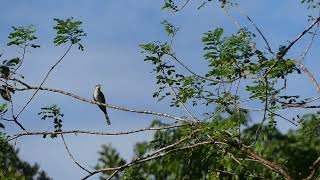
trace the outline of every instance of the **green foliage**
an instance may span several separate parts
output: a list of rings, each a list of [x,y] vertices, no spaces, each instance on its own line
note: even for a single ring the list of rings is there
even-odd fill
[[[57,25],[53,27],[57,32],[57,34],[55,38],[54,37],[54,42],[56,46],[69,42],[72,44],[77,44],[79,49],[79,50],[83,51],[84,49],[83,45],[80,43],[82,39],[81,38],[86,36],[86,34],[80,27],[82,23],[81,21],[74,21],[74,19],[73,18],[69,18],[65,20],[63,20],[55,18],[54,21],[56,21]]]
[[[95,169],[109,168],[114,167],[120,166],[125,164],[127,162],[122,158],[121,158],[118,152],[109,144],[110,145],[104,145],[103,144],[102,149],[99,153],[100,156],[99,161],[95,167]],[[99,179],[105,179],[109,177],[112,173],[111,171],[107,172],[103,172],[103,176]],[[114,176],[114,179],[119,179],[119,174],[118,174]],[[129,173],[128,171],[127,173]]]
[[[147,178],[144,178],[141,174],[140,172],[139,174],[139,166],[137,167],[132,167],[125,169],[123,176],[120,178],[123,180],[144,180]]]
[[[177,28],[168,21],[166,20],[165,20],[161,23],[164,27],[165,31],[169,37],[174,37],[179,30],[179,28]]]
[[[55,129],[54,132],[58,132],[62,131],[62,125],[63,127],[62,121],[63,123],[62,118],[64,115],[61,111],[59,107],[56,105],[52,105],[52,106],[41,108],[42,111],[37,114],[40,115],[41,115],[41,120],[53,119],[54,129]],[[51,134],[50,137],[52,138],[56,138],[57,136],[57,134]],[[43,138],[46,138],[47,134],[45,134],[44,133]]]
[[[262,75],[265,76],[268,71],[267,77],[272,78],[283,78],[297,69],[293,60],[289,59],[283,60],[282,59],[280,64],[278,59],[267,60],[267,58],[261,51],[257,50],[252,41],[255,35],[245,29],[241,29],[236,35],[232,35],[228,37],[223,37],[223,28],[218,28],[213,31],[208,31],[210,32],[204,34],[203,41],[205,46],[204,49],[206,52],[203,57],[209,62],[209,67],[212,69],[205,75],[208,77],[213,77],[218,80],[222,79],[233,80],[240,78],[245,78],[255,76],[258,78]],[[284,52],[285,47],[280,47],[278,55]]]
[[[143,179],[243,179],[257,179],[261,178],[274,179],[284,179],[281,175],[273,172],[268,168],[255,161],[247,160],[246,154],[239,151],[238,146],[228,146],[222,145],[209,144],[178,151],[173,151],[160,158],[126,169],[121,179],[127,179],[131,177],[138,180]],[[320,137],[316,135],[311,135],[310,131],[320,131],[320,127],[317,121],[319,114],[309,114],[302,117],[306,119],[302,127],[296,130],[292,130],[285,134],[280,133],[276,128],[271,128],[263,126],[256,144],[252,149],[264,158],[287,168],[291,176],[300,179],[307,176],[310,172],[309,168],[312,164],[320,155]],[[227,117],[218,113],[210,122],[202,123],[200,132],[194,132],[188,128],[181,128],[161,130],[156,131],[151,141],[147,142],[137,143],[134,148],[135,158],[143,156],[160,148],[178,141],[180,138],[191,136],[190,139],[173,148],[177,149],[210,140],[221,141],[231,141],[236,140],[238,135],[233,135],[233,132],[237,130],[237,119],[240,115],[242,122],[246,122],[248,117],[247,113],[243,111],[239,114],[235,113]],[[254,125],[246,128],[242,131],[242,141],[247,144],[253,143],[258,125]],[[110,159],[121,159],[117,152],[100,154],[103,158],[108,160],[100,161],[100,167],[104,167],[103,163],[108,167],[115,167],[119,164],[110,163]],[[166,125],[158,121],[154,121],[151,127],[160,127]],[[107,149],[112,149],[109,144]],[[109,165],[114,164],[114,166]],[[120,179],[120,177],[115,178]]]
[[[35,180],[33,179],[42,180],[49,180],[52,178],[49,178],[45,172],[39,170],[39,166],[36,164],[32,165],[22,160],[18,157],[18,150],[14,150],[14,149],[11,145],[6,142],[2,136],[0,136],[0,179],[7,180],[11,179],[14,180]]]
[[[171,102],[170,106],[180,107],[180,103],[185,103],[189,100],[191,100],[193,105],[197,105],[197,100],[202,99],[205,93],[211,93],[209,92],[204,92],[204,86],[203,84],[205,81],[196,76],[185,76],[181,74],[176,72],[175,66],[170,63],[170,62],[165,60],[165,58],[170,57],[174,57],[174,53],[172,52],[171,47],[168,43],[159,43],[149,43],[140,45],[144,53],[149,54],[145,57],[144,61],[151,62],[154,66],[153,71],[157,74],[156,78],[156,82],[159,86],[159,90],[153,94],[153,98],[158,98],[158,102],[162,100],[166,97],[171,96]],[[176,95],[172,93],[172,89],[175,89],[177,91]]]
[[[8,38],[11,40],[6,44],[9,46],[15,45],[20,47],[27,46],[34,48],[39,48],[40,46],[36,44],[30,43],[38,38],[36,36],[35,34],[36,30],[35,26],[31,25],[24,27],[16,27],[12,26],[13,32],[9,34]]]
[[[306,4],[309,10],[310,9],[314,9],[319,7],[320,3],[320,1],[318,0],[301,0],[302,5],[303,4]]]
[[[176,11],[177,9],[177,7],[174,1],[172,0],[164,0],[164,3],[161,9],[165,10],[168,9],[166,10],[171,10]]]

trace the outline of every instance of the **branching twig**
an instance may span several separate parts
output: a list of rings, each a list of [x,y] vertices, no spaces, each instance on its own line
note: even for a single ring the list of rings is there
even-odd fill
[[[20,117],[19,116],[25,109],[33,99],[35,97],[39,90],[45,82],[54,68],[61,62],[71,49],[72,48],[72,44],[70,44],[68,48],[64,54],[62,56],[50,69],[47,73],[45,77],[40,84],[38,89],[36,89],[36,90],[29,100],[27,102],[20,111],[17,115],[16,118]]]
[[[280,55],[280,56],[277,57],[278,60],[282,59],[294,44],[298,41],[311,29],[320,21],[320,17],[318,17],[308,28],[303,31],[288,45]]]
[[[112,168],[108,168],[100,169],[88,174],[88,175],[81,179],[83,180],[87,179],[92,176],[98,173],[112,171],[118,171],[123,169],[129,167],[140,164],[144,162],[164,156],[163,154],[158,154],[161,153],[161,152],[174,147],[182,143],[191,137],[188,137],[185,137],[174,143],[166,146],[157,150],[153,152],[152,152],[146,156],[141,157],[133,160],[121,166]]]
[[[272,71],[275,66],[277,66],[277,65],[287,53],[296,42],[298,41],[310,30],[318,23],[319,23],[320,19],[320,17],[318,17],[315,22],[312,23],[308,28],[303,31],[288,45],[282,52],[278,53],[276,58],[277,60],[270,68],[265,74],[264,77],[265,77]]]

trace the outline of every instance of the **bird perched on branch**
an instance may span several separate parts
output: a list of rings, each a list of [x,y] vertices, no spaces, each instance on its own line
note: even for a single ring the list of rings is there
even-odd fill
[[[98,84],[95,86],[95,90],[93,96],[94,101],[102,103],[105,103],[105,99],[104,95],[101,90],[101,86],[102,85]],[[100,109],[104,112],[105,116],[105,120],[106,119],[108,125],[111,125],[111,123],[108,115],[106,109],[106,107],[101,105],[98,105]]]

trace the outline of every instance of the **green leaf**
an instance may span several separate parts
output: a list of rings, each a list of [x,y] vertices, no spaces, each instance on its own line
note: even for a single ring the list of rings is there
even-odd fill
[[[179,28],[177,28],[168,21],[166,20],[165,20],[161,23],[164,27],[165,31],[169,37],[174,37],[179,30]]]
[[[2,62],[5,63],[6,66],[14,66],[20,63],[21,62],[20,58],[13,58],[13,59],[6,61]]]
[[[2,103],[1,105],[0,103],[0,113],[3,113],[7,108],[7,104],[6,103]]]
[[[35,35],[36,30],[35,26],[31,25],[27,26],[23,26],[19,27],[12,26],[13,32],[9,34],[8,38],[12,41],[9,41],[7,44],[7,46],[17,45],[16,46],[28,45],[27,42],[30,42],[38,38]]]
[[[56,37],[54,38],[54,42],[56,46],[69,42],[72,44],[78,44],[79,46],[79,50],[83,51],[84,48],[82,44],[80,44],[81,38],[85,36],[86,36],[86,34],[80,27],[82,23],[81,21],[74,21],[74,19],[73,18],[69,18],[65,20],[63,20],[55,18],[54,20],[57,24],[52,28],[54,29],[58,32],[56,32]]]

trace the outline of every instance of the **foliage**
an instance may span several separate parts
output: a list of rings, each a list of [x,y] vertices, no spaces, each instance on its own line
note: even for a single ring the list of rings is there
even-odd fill
[[[257,179],[261,178],[274,179],[282,179],[282,176],[271,171],[253,160],[247,159],[245,154],[238,150],[239,147],[235,147],[220,145],[210,144],[187,149],[183,151],[174,151],[163,157],[126,169],[121,179],[127,179],[130,175],[132,179],[233,179]],[[317,123],[317,115],[309,114],[303,117],[309,119],[304,122],[304,126],[296,130],[292,130],[285,134],[281,133],[275,128],[271,129],[264,125],[256,144],[252,149],[266,159],[271,160],[285,167],[289,170],[290,174],[297,179],[301,179],[309,174],[309,168],[320,154],[320,137],[310,134],[310,128],[320,132],[320,126],[315,127],[313,123]],[[175,148],[185,147],[202,142],[209,139],[217,141],[229,138],[234,139],[223,133],[233,131],[228,124],[234,121],[232,116],[225,118],[217,115],[212,121],[202,124],[203,130],[199,133],[195,133],[191,139]],[[186,128],[176,128],[178,129],[160,130],[155,133],[152,140],[148,142],[137,143],[134,148],[135,158],[140,157],[160,148],[175,142],[191,133],[190,129]],[[243,129],[242,140],[248,144],[253,143],[258,124]],[[110,167],[109,162],[113,159],[121,159],[118,153],[115,152],[111,153],[100,153],[100,159],[103,158],[104,165],[101,160],[99,166],[106,166]],[[160,127],[165,125],[156,120],[153,125]],[[112,149],[109,144],[108,149]],[[120,179],[119,177],[114,179]]]
[[[32,165],[22,160],[18,157],[18,150],[15,150],[13,146],[7,143],[4,139],[2,135],[0,137],[0,179],[4,179],[9,180],[7,179],[22,180],[48,180],[52,179],[48,177],[45,172],[41,170],[40,172],[39,167],[37,164]]]
[[[95,167],[95,169],[107,168],[116,167],[120,166],[125,164],[126,162],[113,147],[109,144],[110,145],[102,145],[102,149],[99,153],[100,156],[98,164]],[[112,174],[112,172],[104,172],[100,179],[106,179],[108,176]],[[114,179],[119,179],[119,175],[118,174],[114,176]]]
[[[69,18],[65,20],[63,20],[55,18],[54,21],[58,22],[57,23],[57,25],[52,28],[57,31],[57,35],[54,39],[54,42],[56,46],[69,42],[72,44],[77,44],[79,50],[83,51],[84,49],[83,45],[80,42],[82,37],[86,36],[86,34],[81,28],[80,30],[80,25],[83,23],[80,21],[74,21],[73,18]]]
[[[56,105],[52,105],[52,106],[41,108],[42,111],[37,114],[40,115],[41,115],[41,120],[53,119],[54,129],[55,129],[54,132],[57,132],[62,131],[62,125],[63,127],[62,121],[63,123],[62,118],[64,115],[63,113],[62,115],[60,108]],[[56,138],[57,136],[57,134],[51,134],[50,137],[52,138]],[[45,134],[44,133],[43,138],[46,138],[47,134]]]
[[[36,30],[35,26],[31,25],[24,27],[16,27],[12,26],[13,31],[8,37],[11,41],[7,43],[7,46],[13,46],[13,45],[21,47],[22,46],[29,46],[33,48],[39,48],[40,46],[36,44],[30,43],[33,41],[37,39],[37,37],[35,34]]]

